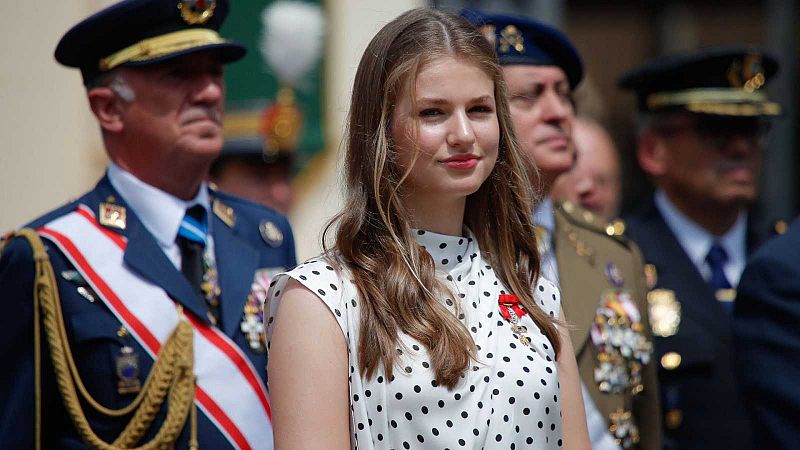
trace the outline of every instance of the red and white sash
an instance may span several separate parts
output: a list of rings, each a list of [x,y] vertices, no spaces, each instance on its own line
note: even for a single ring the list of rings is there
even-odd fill
[[[144,279],[123,264],[123,260],[127,239],[98,225],[95,215],[87,206],[80,205],[76,211],[52,221],[38,230],[41,235],[56,244],[116,316],[154,360],[181,318],[175,303],[162,288]],[[272,448],[271,412],[264,383],[249,360],[235,343],[218,329],[198,319],[188,311],[183,314],[194,328],[194,370],[197,380],[195,403],[235,448],[242,450]]]

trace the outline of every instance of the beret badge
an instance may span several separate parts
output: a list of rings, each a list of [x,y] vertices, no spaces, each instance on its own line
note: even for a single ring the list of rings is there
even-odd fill
[[[188,25],[204,24],[212,17],[216,6],[216,0],[181,0],[177,6],[180,12],[182,18]]]
[[[523,35],[517,27],[513,25],[508,25],[501,30],[499,42],[499,51],[503,53],[508,53],[512,47],[517,53],[524,53],[524,40]]]

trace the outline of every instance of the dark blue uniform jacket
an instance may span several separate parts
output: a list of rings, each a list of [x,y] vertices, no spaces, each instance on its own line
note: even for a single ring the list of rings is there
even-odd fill
[[[292,268],[296,263],[293,237],[288,222],[282,215],[250,202],[219,192],[211,191],[211,201],[218,200],[233,209],[235,222],[232,228],[213,213],[210,218],[221,291],[221,322],[218,327],[239,346],[261,376],[266,377],[266,353],[253,350],[240,329],[244,308],[256,270],[267,268]],[[15,239],[7,244],[0,259],[0,291],[3,312],[0,316],[0,353],[2,360],[0,378],[0,447],[10,449],[34,449],[34,372],[33,291],[34,265],[31,248],[24,239]],[[146,352],[130,334],[118,333],[121,324],[99,298],[94,303],[78,293],[78,283],[68,280],[60,274],[74,269],[62,253],[49,241],[45,241],[57,280],[69,342],[81,377],[91,395],[102,405],[115,410],[126,406],[136,395],[119,395],[115,360],[123,346],[131,346],[140,359],[139,379],[143,383],[153,363]],[[127,207],[127,225],[124,230],[107,228],[129,239],[123,262],[141,276],[164,289],[170,297],[201,320],[207,321],[205,302],[194,291],[184,276],[173,265],[131,209]],[[43,338],[42,395],[43,449],[85,449],[65,410],[54,377],[47,344]],[[99,204],[113,196],[117,205],[126,207],[125,201],[114,189],[107,178],[103,178],[94,189],[75,201],[32,222],[29,227],[39,227],[75,210],[82,203],[97,214]],[[113,418],[103,416],[84,405],[91,427],[100,437],[109,442],[118,436],[131,417]],[[224,449],[231,448],[225,438],[202,412],[198,410],[198,431],[201,448]],[[281,245],[269,245],[258,230],[264,220],[273,222],[283,234]],[[164,408],[143,440],[149,440],[161,424]],[[185,426],[176,448],[186,448],[189,427]],[[271,443],[264,443],[265,448],[271,448]]]

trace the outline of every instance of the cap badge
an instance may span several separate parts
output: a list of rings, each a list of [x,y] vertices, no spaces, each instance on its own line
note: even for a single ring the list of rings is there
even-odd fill
[[[121,229],[126,229],[126,208],[112,203],[101,203],[99,206],[99,210],[98,219],[100,224],[106,226]]]
[[[177,6],[180,12],[182,19],[189,25],[203,24],[210,20],[216,7],[216,0],[181,0]]]
[[[500,32],[499,47],[501,53],[508,53],[512,47],[516,52],[521,53],[524,51],[524,39],[522,34],[516,26],[512,25],[508,25]]]
[[[283,234],[279,228],[272,222],[267,220],[265,220],[260,223],[259,229],[262,239],[269,245],[273,247],[279,247],[282,243],[284,238]]]
[[[496,46],[497,37],[496,34],[496,26],[491,24],[486,24],[480,27],[480,31],[493,47]]]
[[[759,89],[765,84],[766,80],[764,73],[761,56],[757,54],[750,54],[745,56],[742,60],[737,59],[730,66],[726,74],[728,80],[732,87],[738,87],[742,88],[747,92],[753,92]]]

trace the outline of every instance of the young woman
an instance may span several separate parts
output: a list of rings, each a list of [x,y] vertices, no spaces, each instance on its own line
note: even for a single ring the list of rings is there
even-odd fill
[[[529,212],[533,210],[526,165],[514,139],[502,75],[491,45],[464,19],[428,9],[410,10],[385,26],[368,45],[357,71],[349,121],[346,161],[347,206],[336,218],[335,246],[323,255],[275,278],[268,297],[269,381],[276,449],[416,448],[589,448],[576,366],[567,331],[554,323],[560,312],[557,288],[538,276],[539,260]]]

